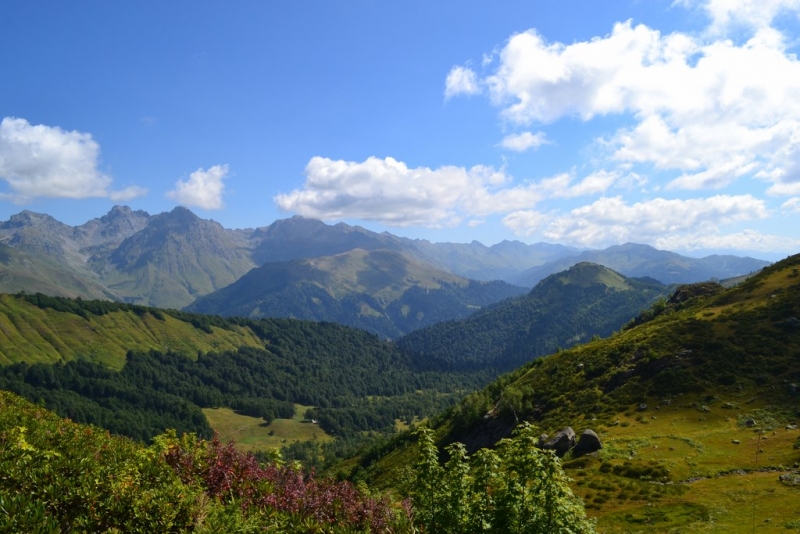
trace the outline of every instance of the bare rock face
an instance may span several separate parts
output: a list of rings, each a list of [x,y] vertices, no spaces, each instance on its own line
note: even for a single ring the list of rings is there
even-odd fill
[[[576,435],[574,431],[571,427],[567,427],[552,435],[554,436],[541,447],[545,450],[554,450],[557,456],[562,457],[571,449],[576,445]]]
[[[602,443],[597,434],[592,429],[586,429],[581,435],[573,451],[574,456],[580,456],[598,451],[603,447]]]

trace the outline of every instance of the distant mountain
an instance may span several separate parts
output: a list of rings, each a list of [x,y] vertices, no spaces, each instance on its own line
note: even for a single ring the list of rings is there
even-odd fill
[[[100,218],[93,219],[78,227],[71,227],[58,221],[49,215],[36,213],[26,210],[13,216],[7,221],[0,223],[0,241],[8,245],[33,255],[43,255],[68,264],[73,267],[82,267],[94,252],[96,247],[120,245],[121,241],[145,227],[150,217],[145,211],[132,211],[129,207],[115,206],[109,213]]]
[[[715,255],[702,258],[691,258],[667,251],[659,250],[647,245],[629,243],[600,250],[589,250],[573,256],[561,258],[528,269],[516,276],[511,277],[508,281],[514,284],[530,288],[549,275],[562,271],[580,262],[590,262],[606,266],[628,277],[651,277],[665,284],[688,283],[729,278],[755,272],[771,264],[766,261],[745,257]]]
[[[451,243],[432,243],[426,240],[402,238],[388,233],[375,233],[358,226],[351,226],[344,223],[329,225],[317,220],[295,216],[288,219],[278,220],[268,227],[255,230],[250,238],[255,244],[253,259],[258,264],[333,255],[356,249],[373,250],[383,249],[397,251],[442,270],[476,280],[506,280],[526,269],[550,261],[579,253],[577,249],[560,245],[541,243],[527,245],[518,241],[505,241],[489,247],[475,241],[469,244]]]
[[[335,322],[368,330],[386,337],[392,337],[441,321],[464,317],[484,306],[523,293],[524,289],[501,282],[477,282],[440,270],[391,250],[368,250],[356,249],[338,255],[265,264],[253,270],[231,285],[197,300],[185,309],[198,313],[253,317],[290,317]]]
[[[151,218],[149,214],[141,210],[132,211],[128,206],[114,206],[106,215],[91,220],[73,229],[72,237],[80,246],[80,252],[88,257],[101,253],[114,250],[124,240],[142,230],[146,227]]]
[[[256,265],[251,259],[250,232],[227,230],[215,222],[199,218],[188,209],[179,206],[170,212],[152,216],[143,211],[133,211],[128,207],[116,206],[107,214],[74,228],[59,222],[48,215],[24,211],[0,224],[0,242],[13,250],[6,253],[17,262],[6,266],[6,280],[13,274],[14,283],[5,285],[9,291],[41,292],[52,295],[123,300],[133,303],[180,309],[195,299],[231,283]],[[27,272],[18,269],[23,257],[26,262],[38,265]]]
[[[0,224],[0,239],[3,243],[32,255],[42,255],[61,262],[72,265],[80,265],[84,259],[79,252],[80,245],[72,239],[73,228],[58,221],[49,215],[36,213],[26,210],[18,214],[10,216],[10,220]]]
[[[664,282],[681,282],[730,277],[749,273],[767,264],[760,260],[723,256],[694,259],[640,245],[625,245],[600,251],[580,252],[575,248],[543,243],[529,245],[516,241],[505,241],[488,247],[476,241],[468,244],[438,243],[375,232],[342,223],[331,225],[297,216],[279,220],[263,228],[233,230],[224,228],[214,221],[201,219],[186,208],[179,207],[168,213],[154,215],[116,205],[105,215],[74,227],[61,223],[49,215],[23,211],[0,223],[0,243],[26,254],[25,259],[38,265],[32,272],[17,269],[20,264],[6,266],[6,272],[14,274],[15,283],[6,286],[8,290],[42,291],[56,295],[119,299],[130,302],[172,308],[180,308],[233,282],[254,267],[271,263],[337,255],[359,249],[367,251],[392,251],[436,269],[474,280],[503,280],[512,284],[530,287],[545,276],[565,269],[579,261],[591,261],[605,265],[627,276],[650,276]],[[410,321],[400,332],[412,327]]]
[[[94,256],[91,261],[92,266],[110,288],[129,302],[164,307],[180,308],[192,302],[196,298],[228,285],[254,267],[247,241],[240,234],[223,228],[219,223],[199,218],[186,208],[178,207],[170,212],[150,217],[145,227],[124,240],[113,250]]]
[[[539,357],[590,339],[594,335],[607,336],[635,317],[640,311],[666,292],[667,287],[651,279],[639,280],[625,277],[603,266],[582,262],[561,273],[552,275],[542,281],[528,294],[508,300],[476,313],[465,319],[440,323],[409,334],[396,341],[400,347],[431,359],[459,366],[493,366],[509,370]]]
[[[72,268],[59,261],[44,255],[30,254],[22,250],[0,243],[0,293],[16,293],[22,291],[33,293],[39,292],[54,296],[108,299],[116,300],[120,297],[104,286],[97,276],[84,270],[83,271]]]

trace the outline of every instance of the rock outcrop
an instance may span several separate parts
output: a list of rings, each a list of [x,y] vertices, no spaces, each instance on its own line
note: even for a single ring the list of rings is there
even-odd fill
[[[601,441],[596,433],[590,429],[586,429],[581,435],[576,445],[572,450],[574,456],[581,456],[599,451],[603,446]]]

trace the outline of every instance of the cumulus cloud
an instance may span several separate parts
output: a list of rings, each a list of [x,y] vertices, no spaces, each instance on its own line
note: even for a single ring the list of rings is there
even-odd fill
[[[782,168],[775,169],[770,173],[761,173],[757,176],[772,182],[772,184],[767,190],[767,194],[778,196],[789,196],[800,195],[800,161],[795,161]],[[797,157],[800,158],[800,153]]]
[[[273,199],[280,209],[309,217],[328,219],[357,218],[379,222],[392,226],[425,226],[432,227],[453,226],[465,219],[478,220],[488,215],[530,210],[547,198],[571,198],[602,193],[611,187],[630,183],[639,177],[623,176],[618,172],[597,171],[576,182],[571,172],[540,180],[517,183],[501,169],[481,165],[470,168],[447,166],[434,169],[423,167],[413,168],[391,157],[383,158],[371,157],[362,162],[355,162],[316,157],[310,160],[305,169],[306,180],[302,188],[278,195]]]
[[[667,187],[676,190],[719,190],[746,176],[763,178],[786,176],[786,169],[800,159],[800,61],[788,50],[787,37],[769,24],[780,13],[799,11],[800,0],[712,0],[705,2],[683,2],[703,7],[721,31],[738,21],[752,21],[747,37],[738,43],[724,35],[694,35],[678,32],[666,34],[642,24],[635,25],[630,21],[617,23],[607,36],[568,44],[550,42],[534,29],[512,36],[496,56],[498,60],[484,77],[470,78],[472,87],[486,87],[491,102],[499,108],[504,120],[520,125],[551,123],[568,116],[587,121],[612,114],[629,116],[633,123],[610,134],[604,141],[607,165],[634,164],[652,165],[657,171],[674,171]],[[800,187],[791,181],[774,179],[771,194],[795,195]]]
[[[507,215],[503,218],[502,223],[513,231],[518,235],[529,236],[537,232],[547,219],[546,215],[533,210],[518,210]]]
[[[451,69],[447,76],[445,83],[445,98],[449,98],[457,95],[464,94],[468,95],[477,94],[481,91],[478,82],[477,75],[472,69],[461,66],[456,66]]]
[[[121,198],[128,199],[145,194],[146,190],[138,187],[130,187],[122,191],[111,191],[112,179],[98,169],[100,147],[90,134],[43,125],[31,125],[26,119],[6,117],[0,123],[0,179],[6,182],[10,191],[1,196],[18,203],[25,203],[40,197],[78,199],[94,197]]]
[[[502,147],[519,152],[523,152],[531,148],[537,148],[540,146],[549,142],[544,132],[539,132],[535,133],[529,132],[523,132],[521,133],[508,135],[500,143]]]
[[[355,162],[314,157],[308,163],[305,170],[306,180],[302,188],[276,196],[274,200],[280,209],[323,219],[355,218],[376,221],[395,226],[453,226],[466,217],[478,217],[531,207],[542,198],[541,188],[535,184],[514,185],[504,171],[485,166],[477,166],[470,168],[447,166],[434,169],[423,167],[413,168],[391,157],[383,158],[371,157],[362,162]]]
[[[224,190],[223,180],[228,176],[228,165],[214,165],[206,171],[201,168],[190,174],[189,179],[185,181],[179,180],[175,183],[175,188],[167,193],[168,197],[185,206],[190,206],[210,210],[217,210],[223,207],[222,197]]]
[[[713,34],[724,34],[736,27],[755,28],[768,27],[779,14],[800,11],[800,1],[795,0],[683,0],[679,3],[692,7],[699,7],[707,12],[712,21],[709,31]]]
[[[604,197],[590,204],[572,210],[567,214],[554,217],[543,226],[540,218],[531,218],[532,222],[545,238],[559,242],[564,242],[579,246],[602,247],[629,241],[652,243],[669,238],[679,240],[689,235],[717,234],[719,227],[738,222],[765,219],[769,215],[764,201],[749,195],[718,195],[713,197],[683,200],[660,198],[629,204],[621,197]],[[504,220],[505,225],[520,235],[530,234],[520,216],[515,219]]]
[[[137,186],[131,186],[124,189],[118,191],[114,191],[110,192],[108,196],[111,201],[118,202],[125,202],[130,200],[145,195],[148,189]]]

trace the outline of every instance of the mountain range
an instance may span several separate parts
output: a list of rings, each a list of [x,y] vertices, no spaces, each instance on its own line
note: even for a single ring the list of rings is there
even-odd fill
[[[747,274],[768,265],[766,261],[728,256],[712,256],[701,259],[689,258],[643,245],[629,244],[600,251],[584,251],[556,244],[538,243],[529,245],[516,241],[504,241],[495,245],[443,243],[404,238],[341,223],[333,225],[297,216],[272,222],[269,226],[253,229],[226,229],[215,221],[203,219],[182,206],[156,216],[116,205],[108,214],[74,227],[61,223],[49,215],[23,211],[0,224],[0,284],[10,292],[23,290],[71,297],[100,298],[179,309],[232,284],[256,267],[272,265],[259,274],[254,272],[250,279],[262,281],[271,275],[300,279],[300,273],[288,273],[293,269],[317,274],[311,285],[321,286],[322,267],[311,268],[309,263],[298,260],[376,254],[394,258],[391,262],[372,262],[387,267],[379,276],[386,278],[385,287],[428,289],[432,287],[411,283],[401,269],[391,269],[391,263],[420,266],[443,273],[435,275],[453,289],[464,286],[478,292],[489,287],[465,281],[502,281],[531,288],[541,279],[581,261],[600,263],[628,277],[650,276],[664,283],[689,282]],[[195,306],[202,307],[213,301],[220,313],[275,315],[279,313],[265,307],[280,301],[283,315],[317,319],[331,316],[323,309],[341,305],[341,298],[317,308],[307,308],[308,290],[294,292],[299,300],[293,303],[287,292],[267,302],[263,291],[248,290],[261,302],[243,302],[241,288],[227,291]],[[487,300],[486,296],[448,297],[453,303],[452,313],[435,315],[436,320],[462,318],[464,306],[474,309],[510,295],[514,290],[506,288]],[[384,326],[372,329],[390,336],[429,324],[435,317],[423,308],[424,319],[407,321],[404,326]],[[388,303],[367,306],[352,324],[365,321],[373,312],[386,313]],[[345,288],[328,285],[323,288],[329,296],[347,294]],[[346,283],[346,277],[330,273],[325,275],[330,283]],[[401,302],[397,316],[408,317],[408,311]],[[236,303],[224,303],[225,297],[238,293]],[[316,264],[331,267],[337,262],[327,259]],[[323,294],[310,296],[325,301]],[[370,292],[358,292],[375,298]]]
[[[693,258],[662,250],[646,245],[627,243],[600,250],[588,250],[572,256],[559,258],[542,265],[531,267],[507,280],[520,286],[531,287],[549,275],[563,271],[580,262],[588,262],[603,265],[629,277],[650,277],[666,284],[684,284],[715,279],[720,280],[751,273],[760,269],[769,263],[730,255],[713,255],[701,258]]]
[[[260,317],[290,317],[334,322],[367,330],[389,339],[438,322],[466,317],[485,306],[524,293],[526,289],[500,281],[479,282],[439,270],[395,251],[383,249],[373,250],[354,249],[337,255],[264,264],[254,269],[227,287],[200,298],[186,308],[191,312],[229,316]]]

